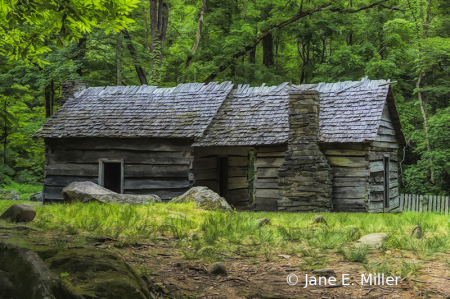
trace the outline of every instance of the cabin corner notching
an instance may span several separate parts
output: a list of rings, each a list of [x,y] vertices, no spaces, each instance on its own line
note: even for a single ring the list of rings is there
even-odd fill
[[[404,142],[389,82],[383,80],[373,81],[365,79],[355,82],[326,83],[292,86],[287,85],[252,87],[245,85],[235,86],[230,82],[203,84],[199,83],[183,84],[173,88],[159,88],[154,86],[92,87],[82,91],[68,99],[64,106],[34,135],[45,139],[46,153],[44,202],[62,201],[61,189],[73,181],[92,181],[119,193],[132,194],[156,194],[166,201],[183,193],[193,186],[206,186],[223,196],[234,206],[252,206],[255,210],[387,212],[395,211],[398,206],[398,183],[397,150]]]

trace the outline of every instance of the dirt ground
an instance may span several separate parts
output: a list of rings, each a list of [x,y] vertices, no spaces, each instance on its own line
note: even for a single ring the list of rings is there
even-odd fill
[[[334,262],[328,266],[335,271],[337,280],[336,286],[309,286],[305,288],[305,274],[312,275],[311,271],[302,271],[298,266],[304,262],[299,258],[295,256],[280,257],[272,262],[250,260],[243,256],[228,257],[224,262],[228,272],[228,276],[217,276],[209,275],[206,271],[207,263],[182,259],[177,249],[169,241],[165,244],[144,244],[124,249],[116,249],[107,244],[103,246],[119,254],[128,262],[136,267],[145,264],[150,270],[150,280],[159,286],[159,293],[154,297],[164,298],[168,296],[176,298],[342,298],[450,298],[450,269],[447,265],[437,262],[429,262],[423,265],[418,276],[414,279],[400,279],[398,285],[394,286],[381,285],[377,286],[361,285],[361,275],[364,271],[360,264],[352,262],[346,262],[337,254],[329,259]],[[288,285],[287,276],[292,273],[296,274],[298,278],[298,285]],[[350,274],[349,286],[343,286],[341,278],[344,273]]]

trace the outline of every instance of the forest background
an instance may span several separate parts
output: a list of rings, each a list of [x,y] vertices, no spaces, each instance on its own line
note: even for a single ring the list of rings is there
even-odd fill
[[[32,134],[60,107],[61,81],[80,80],[88,82],[90,86],[151,84],[169,88],[180,83],[230,80],[236,83],[276,85],[285,82],[296,84],[358,80],[366,76],[370,79],[391,79],[404,134],[408,143],[399,152],[400,160],[401,193],[450,195],[450,2],[444,0],[49,0],[0,0],[0,187],[27,192],[41,189],[43,181],[44,151],[43,139],[32,139]]]

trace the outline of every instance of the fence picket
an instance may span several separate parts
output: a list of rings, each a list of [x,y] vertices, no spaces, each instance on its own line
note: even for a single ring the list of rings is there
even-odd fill
[[[422,196],[424,197],[424,212],[428,212],[428,200],[429,200],[427,195]]]
[[[445,200],[445,197],[444,196],[440,196],[440,213],[443,214],[444,214],[445,208],[444,204]]]
[[[450,198],[448,197],[446,197],[445,204],[445,214],[448,215],[449,213],[449,200]]]
[[[412,211],[415,211],[413,212],[417,211],[417,196],[415,195],[413,195],[413,207]]]
[[[418,196],[419,200],[418,203],[419,201],[419,207],[418,211],[421,212],[423,212],[423,197],[424,196],[420,195]]]
[[[411,194],[408,194],[407,209],[408,212],[411,211],[411,205],[412,201],[411,203],[412,198]]]
[[[401,213],[403,210],[404,198],[404,194],[400,194],[400,198],[399,209]]]

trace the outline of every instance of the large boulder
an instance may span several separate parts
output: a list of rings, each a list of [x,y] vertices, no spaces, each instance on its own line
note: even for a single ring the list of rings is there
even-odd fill
[[[160,198],[156,195],[142,195],[120,194],[112,191],[87,180],[86,182],[74,182],[65,187],[62,192],[63,197],[65,202],[71,203],[72,202],[81,202],[85,203],[89,202],[114,203],[125,204],[123,203],[134,204],[145,204],[158,203],[162,202]]]
[[[148,299],[150,296],[146,284],[139,276],[120,256],[105,250],[78,248],[79,249],[51,250],[38,252],[48,267],[55,273],[60,275],[64,273],[64,278],[68,284],[68,289],[86,298],[130,299]]]
[[[7,220],[15,222],[28,222],[32,221],[35,217],[36,216],[36,212],[33,208],[28,205],[22,204],[15,204],[11,206],[0,216],[1,221],[2,220]]]
[[[26,248],[7,243],[0,242],[0,298],[23,298],[46,299],[57,299],[61,298],[74,299],[82,299],[83,297],[76,295],[64,287],[59,279],[43,262],[36,253]]]
[[[14,190],[10,190],[0,189],[0,200],[19,200],[20,198],[20,193]]]
[[[180,196],[172,199],[169,203],[179,203],[196,202],[200,208],[207,210],[212,210],[233,211],[233,210],[226,200],[226,199],[220,196],[220,195],[206,187],[201,186],[199,187],[194,187],[189,190]]]
[[[29,199],[32,201],[37,201],[42,202],[43,200],[43,191],[41,191],[31,195]]]

